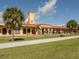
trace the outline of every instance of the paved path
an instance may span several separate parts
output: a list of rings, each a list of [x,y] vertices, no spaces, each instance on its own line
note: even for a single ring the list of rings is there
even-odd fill
[[[79,38],[79,36],[71,36],[69,37],[65,37],[53,38],[40,40],[35,40],[27,41],[15,42],[5,43],[1,43],[0,45],[0,49],[8,48],[20,46],[29,45],[38,44],[50,42],[58,41],[65,40],[73,38]]]

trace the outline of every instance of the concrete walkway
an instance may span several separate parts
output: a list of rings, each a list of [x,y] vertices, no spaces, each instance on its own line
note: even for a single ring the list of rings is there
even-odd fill
[[[45,39],[41,40],[43,39],[39,40],[35,40],[27,41],[15,42],[5,43],[1,43],[0,45],[0,49],[8,48],[20,46],[29,45],[38,44],[50,42],[58,41],[65,40],[73,38],[79,38],[79,36],[72,36],[68,37],[63,37],[55,38]]]

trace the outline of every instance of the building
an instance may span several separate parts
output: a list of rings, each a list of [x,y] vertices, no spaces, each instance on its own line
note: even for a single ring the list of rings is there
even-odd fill
[[[28,22],[26,23],[31,24],[35,24],[35,15],[31,10],[28,14]]]
[[[50,35],[55,34],[60,34],[65,32],[65,27],[63,26],[53,26],[46,24],[35,24],[35,15],[32,11],[28,13],[28,22],[26,23],[22,23],[22,24],[19,30],[15,30],[14,33],[15,36],[20,36],[33,35],[45,35],[45,34],[49,35],[50,33]],[[11,30],[8,30],[5,24],[0,24],[0,36],[11,36]]]

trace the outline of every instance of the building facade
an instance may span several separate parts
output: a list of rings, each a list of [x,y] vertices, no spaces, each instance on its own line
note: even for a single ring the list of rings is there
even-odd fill
[[[32,35],[46,35],[46,34],[48,35],[51,34],[49,35],[54,34],[58,34],[65,33],[65,27],[63,26],[52,26],[45,24],[22,24],[19,30],[15,30],[14,32],[15,36],[19,36]],[[3,24],[0,24],[0,36],[10,36],[11,34],[11,30],[7,30],[9,29]]]
[[[35,24],[35,15],[31,10],[28,14],[28,19],[27,23],[22,23],[22,24],[19,30],[15,30],[14,33],[15,36],[20,36],[33,35],[46,35],[47,33],[47,35],[51,34],[49,35],[56,34],[60,34],[65,32],[65,27],[63,26],[53,26],[46,24]],[[0,36],[11,36],[11,30],[8,30],[8,29],[5,24],[0,24]]]

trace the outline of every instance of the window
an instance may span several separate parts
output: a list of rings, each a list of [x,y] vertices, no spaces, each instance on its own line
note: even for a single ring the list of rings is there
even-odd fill
[[[1,34],[1,30],[0,28],[0,32]]]
[[[26,28],[23,28],[23,34],[26,34]]]
[[[30,28],[29,29],[28,27],[27,32],[30,33]]]
[[[16,29],[18,30],[15,30],[15,34],[20,34],[20,29]]]
[[[11,30],[9,30],[9,34],[11,34]]]
[[[5,28],[2,29],[2,34],[5,35],[7,34],[7,29]]]

